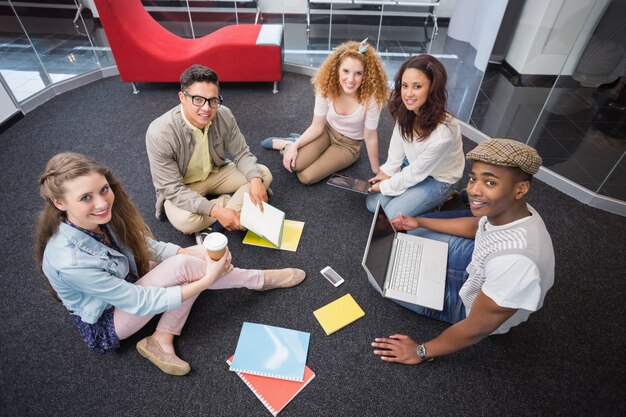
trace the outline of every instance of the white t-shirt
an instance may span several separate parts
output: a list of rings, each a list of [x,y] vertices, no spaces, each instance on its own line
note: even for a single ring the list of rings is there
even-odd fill
[[[527,320],[531,313],[541,308],[547,291],[552,287],[554,280],[554,253],[550,237],[540,216],[529,204],[528,208],[532,215],[508,224],[500,226],[491,225],[484,216],[480,221],[471,262],[467,269],[469,277],[459,292],[465,306],[466,314],[470,314],[472,305],[480,290],[499,306],[518,310],[492,334],[506,333],[511,328]]]
[[[381,110],[373,99],[368,102],[367,106],[359,105],[356,111],[349,115],[341,115],[337,114],[334,107],[332,98],[324,98],[317,94],[315,98],[314,116],[325,116],[330,126],[338,132],[345,136],[354,140],[364,140],[364,129],[376,130],[379,121]]]
[[[426,140],[408,142],[402,139],[399,124],[395,125],[390,142],[387,160],[380,168],[383,172],[392,177],[379,183],[382,195],[393,196],[400,195],[410,188],[431,176],[438,181],[454,185],[462,176],[465,163],[462,145],[462,138],[459,124],[453,117],[449,117],[445,123],[440,123]],[[402,164],[405,157],[408,159],[409,165],[401,169]]]

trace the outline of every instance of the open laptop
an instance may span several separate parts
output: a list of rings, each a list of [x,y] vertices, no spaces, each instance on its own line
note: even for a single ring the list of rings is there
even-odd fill
[[[362,265],[366,272],[371,283],[384,297],[441,311],[444,299],[448,243],[402,233],[397,233],[379,202],[375,211],[369,236],[362,261]]]

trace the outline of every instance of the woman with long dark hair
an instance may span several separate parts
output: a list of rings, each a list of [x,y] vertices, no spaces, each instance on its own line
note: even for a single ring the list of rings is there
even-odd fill
[[[432,56],[424,54],[410,58],[402,64],[395,78],[395,85],[389,103],[389,110],[396,123],[390,142],[387,161],[381,166],[378,174],[369,180],[371,193],[366,200],[367,208],[373,212],[379,200],[389,217],[394,218],[400,213],[410,216],[416,216],[436,209],[446,202],[453,193],[455,185],[462,176],[465,162],[462,147],[462,142],[459,124],[447,109],[447,94],[446,90],[447,74],[441,62]]]

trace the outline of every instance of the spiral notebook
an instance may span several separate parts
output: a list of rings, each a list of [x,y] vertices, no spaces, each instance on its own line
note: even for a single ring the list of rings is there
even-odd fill
[[[310,337],[310,333],[262,324],[244,322],[240,334],[233,360],[230,366],[231,371],[241,372],[268,377],[302,382],[304,378],[304,373]]]
[[[237,374],[246,384],[269,411],[275,416],[313,379],[316,374],[307,366],[305,366],[303,382],[283,380],[239,372]],[[226,361],[230,365],[234,356],[232,356]]]

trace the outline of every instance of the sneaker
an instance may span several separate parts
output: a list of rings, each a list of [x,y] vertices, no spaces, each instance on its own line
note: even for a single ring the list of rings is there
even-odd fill
[[[175,354],[164,352],[160,345],[152,336],[148,336],[137,343],[136,348],[141,355],[149,360],[164,372],[170,375],[181,376],[189,373],[191,369],[189,364],[178,357]]]
[[[304,270],[293,268],[264,270],[264,286],[257,291],[263,291],[281,288],[287,288],[295,286],[301,283],[305,278],[306,274]]]

